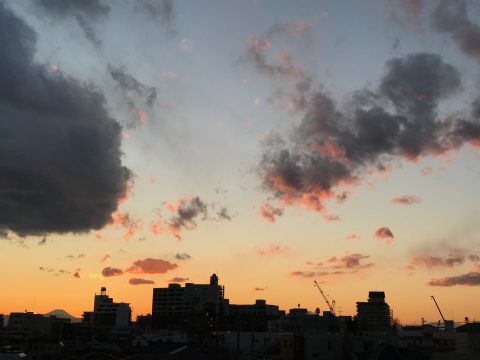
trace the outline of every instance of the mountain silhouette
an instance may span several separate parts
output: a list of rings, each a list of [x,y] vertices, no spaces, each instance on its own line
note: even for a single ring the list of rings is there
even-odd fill
[[[61,318],[70,319],[72,323],[81,322],[81,319],[75,317],[70,314],[64,310],[62,309],[56,309],[44,314],[45,317],[56,316],[57,318]]]

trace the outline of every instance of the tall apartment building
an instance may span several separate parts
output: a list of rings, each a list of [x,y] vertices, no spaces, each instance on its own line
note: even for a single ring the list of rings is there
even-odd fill
[[[94,301],[94,307],[93,312],[84,312],[83,317],[83,322],[91,324],[96,326],[109,328],[118,327],[127,327],[131,321],[131,313],[130,304],[121,302],[117,303],[113,302],[113,299],[108,296],[106,292],[106,288],[102,286],[100,294],[95,294]]]
[[[191,315],[209,311],[213,314],[219,314],[223,311],[224,303],[224,287],[219,285],[217,275],[213,274],[210,278],[210,284],[202,284],[186,283],[184,287],[179,284],[173,283],[165,288],[153,288],[152,317],[157,320],[160,319],[174,319],[178,320],[187,317]]]
[[[357,302],[357,319],[359,332],[385,332],[390,330],[392,319],[391,311],[389,306],[385,301],[385,292],[370,291],[369,294],[368,302]]]

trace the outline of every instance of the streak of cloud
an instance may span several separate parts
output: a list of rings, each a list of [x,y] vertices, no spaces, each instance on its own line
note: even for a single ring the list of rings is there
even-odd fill
[[[258,251],[257,250],[257,254],[260,256],[270,256],[283,254],[288,252],[289,248],[283,245],[275,244],[270,244],[265,248]]]
[[[460,285],[469,286],[480,286],[480,272],[470,272],[465,274],[454,276],[433,279],[429,281],[428,285],[433,286],[448,287]]]
[[[131,278],[128,283],[131,285],[147,285],[156,283],[152,280],[139,278]]]
[[[403,195],[405,196],[396,197],[391,200],[392,203],[400,205],[407,205],[418,204],[422,202],[422,198],[420,196],[416,195]]]

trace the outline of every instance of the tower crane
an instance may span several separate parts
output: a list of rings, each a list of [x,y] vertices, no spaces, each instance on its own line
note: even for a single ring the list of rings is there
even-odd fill
[[[431,297],[435,304],[440,314],[445,326],[446,326],[446,321],[437,303],[435,298],[433,297],[435,296],[431,296]]]
[[[317,287],[323,298],[327,304],[329,308],[331,313],[335,316],[335,309],[334,311],[335,304],[335,300],[333,300],[330,304],[330,302],[326,296],[316,280],[314,280],[314,285]]]

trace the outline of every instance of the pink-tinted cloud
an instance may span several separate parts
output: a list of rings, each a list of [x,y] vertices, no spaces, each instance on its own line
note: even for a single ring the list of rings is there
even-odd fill
[[[365,262],[370,256],[357,253],[350,254],[340,257],[332,256],[328,258],[323,262],[314,263],[308,260],[307,265],[314,267],[315,271],[308,270],[306,271],[295,271],[290,273],[290,275],[295,277],[310,278],[327,276],[332,275],[340,275],[356,273],[374,266],[374,264],[370,262]]]
[[[354,233],[351,234],[347,236],[346,237],[345,239],[349,241],[356,241],[360,239],[358,235]]]
[[[184,278],[185,277],[175,277],[167,281],[170,283],[182,283],[188,281],[189,279],[188,277]]]
[[[422,202],[422,198],[420,196],[416,195],[405,195],[403,196],[398,197],[391,199],[392,203],[400,205],[407,205],[418,204]]]
[[[278,255],[286,253],[289,251],[289,248],[285,246],[281,245],[273,244],[269,244],[265,249],[261,249],[256,253],[260,256],[274,255]]]
[[[410,264],[419,267],[423,266],[429,269],[436,267],[452,267],[456,266],[461,265],[466,261],[466,257],[463,255],[457,255],[453,256],[451,255],[447,257],[427,256],[415,256],[410,260]]]
[[[433,279],[429,281],[428,285],[433,286],[449,287],[458,285],[471,286],[480,286],[480,272],[470,272],[462,275],[448,277]]]
[[[102,273],[102,276],[107,277],[111,277],[123,275],[123,270],[119,268],[116,268],[108,266],[103,269],[101,273]]]
[[[344,256],[340,258],[334,257],[327,259],[330,267],[337,269],[341,268],[348,269],[363,269],[372,267],[374,263],[369,263],[363,264],[363,260],[367,259],[371,256],[356,253],[350,254]]]
[[[312,278],[318,276],[319,273],[318,272],[306,271],[294,271],[289,274],[292,276],[297,277],[308,278]]]
[[[106,254],[99,259],[100,262],[104,262],[111,258],[112,257],[108,254]]]
[[[139,278],[133,278],[129,279],[129,284],[134,285],[155,284],[153,283],[156,283],[152,280]]]
[[[133,273],[138,274],[144,273],[145,274],[160,274],[165,273],[178,267],[178,265],[162,259],[147,258],[145,259],[141,259],[134,262],[132,266],[125,270],[125,272]]]
[[[387,244],[392,244],[395,239],[394,235],[388,227],[381,227],[374,232],[374,236],[377,240],[385,242]]]
[[[261,205],[259,213],[261,217],[268,221],[272,223],[275,222],[275,221],[278,216],[282,216],[284,212],[284,208],[278,207],[279,208],[272,206],[270,203],[266,202]]]
[[[303,117],[292,129],[288,137],[288,141],[277,138],[264,142],[263,153],[257,168],[265,190],[283,206],[302,206],[310,210],[325,213],[325,206],[328,201],[336,198],[337,193],[344,187],[353,187],[369,179],[372,169],[385,173],[395,161],[402,160],[416,161],[427,156],[437,156],[459,148],[480,138],[480,125],[473,119],[438,119],[437,109],[443,101],[458,93],[462,83],[459,71],[436,54],[420,53],[389,60],[387,67],[376,91],[359,94],[361,98],[354,98],[347,107],[325,90],[317,90],[304,79],[297,83],[296,96],[303,100],[296,102],[295,110]],[[393,241],[394,237],[380,237],[385,241]],[[422,119],[427,119],[430,129],[425,131],[426,122]],[[404,126],[405,119],[410,122],[408,126]],[[423,134],[415,137],[411,134]],[[266,50],[262,47],[263,54]]]
[[[120,227],[124,229],[124,237],[123,235],[124,240],[128,240],[133,237],[137,233],[143,229],[143,221],[132,218],[128,213],[124,213],[117,211],[111,215],[111,223],[116,227]]]
[[[271,43],[269,39],[252,36],[247,40],[247,51],[243,58],[243,59],[247,64],[252,66],[255,70],[261,74],[271,78],[280,77],[290,77],[299,79],[304,77],[304,74],[294,62],[289,52],[285,50],[278,57],[276,61],[268,61],[267,51],[271,48]]]
[[[126,184],[125,190],[118,198],[118,203],[121,204],[125,203],[133,194],[134,186],[135,184],[133,178]]]
[[[81,269],[76,269],[73,275],[73,277],[77,278],[81,278],[81,277],[80,273]]]

